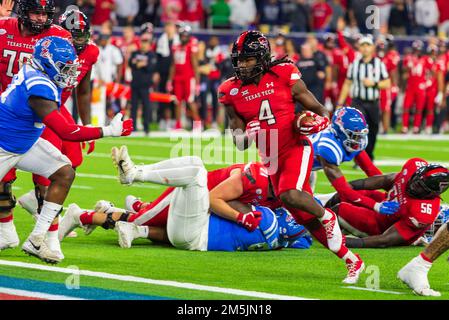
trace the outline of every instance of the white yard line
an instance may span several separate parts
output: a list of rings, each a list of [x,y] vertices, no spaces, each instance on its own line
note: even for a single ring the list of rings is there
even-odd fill
[[[22,290],[0,287],[0,293],[2,293],[12,295],[21,296],[25,298],[27,297],[43,299],[52,300],[86,300],[74,297],[60,295],[56,295],[50,294],[31,291]]]
[[[120,275],[86,270],[76,270],[64,268],[28,263],[14,261],[0,260],[0,265],[24,268],[38,270],[70,274],[76,273],[77,275],[93,277],[105,279],[147,284],[185,289],[219,293],[264,299],[283,300],[313,300],[311,299],[294,296],[281,295],[261,292],[211,286],[167,280],[158,280],[133,276]]]
[[[348,286],[342,286],[341,288],[356,290],[366,291],[382,293],[390,294],[401,295],[405,293],[400,292],[384,290],[367,288],[362,287]]]

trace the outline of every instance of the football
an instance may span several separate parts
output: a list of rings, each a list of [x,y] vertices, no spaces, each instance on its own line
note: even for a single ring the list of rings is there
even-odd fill
[[[299,133],[302,125],[308,122],[311,122],[315,120],[314,117],[306,115],[305,116],[305,112],[301,112],[301,113],[296,114],[294,122],[294,130]]]

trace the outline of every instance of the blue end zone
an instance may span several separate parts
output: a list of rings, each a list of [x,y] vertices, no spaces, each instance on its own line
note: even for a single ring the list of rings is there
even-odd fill
[[[4,276],[0,276],[0,287],[12,289],[29,291],[56,295],[60,295],[69,297],[93,300],[167,300],[173,298],[146,295],[134,294],[126,292],[117,291],[91,287],[81,287],[78,289],[68,289],[65,284],[56,283],[33,280]]]

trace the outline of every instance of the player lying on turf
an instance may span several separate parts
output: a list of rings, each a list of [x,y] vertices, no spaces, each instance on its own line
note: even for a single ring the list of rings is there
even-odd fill
[[[126,146],[119,149],[113,148],[113,160],[120,172],[120,181],[124,184],[132,183],[137,175],[142,174],[138,181],[153,182],[174,187],[170,197],[166,227],[152,227],[144,226],[138,227],[133,223],[126,223],[120,220],[130,219],[130,214],[116,208],[111,207],[91,212],[84,212],[75,205],[71,205],[66,215],[62,220],[60,232],[64,232],[63,236],[78,226],[82,215],[92,217],[96,224],[105,223],[112,219],[120,235],[120,245],[130,248],[133,238],[142,237],[158,241],[169,240],[172,245],[178,248],[193,250],[223,250],[227,251],[257,249],[271,249],[280,248],[278,220],[270,209],[262,207],[247,207],[237,206],[243,210],[237,212],[244,217],[242,221],[234,221],[214,215],[209,214],[209,199],[208,176],[201,159],[197,157],[185,157],[166,160],[149,166],[134,166],[127,153]],[[280,234],[298,245],[298,239],[304,248],[310,246],[310,238],[304,238],[305,230],[302,226],[297,225],[288,215],[286,211],[279,209],[278,214],[282,229]],[[241,176],[252,173],[248,171],[236,176],[241,180]],[[289,245],[284,240],[281,245]],[[251,176],[246,179],[255,179]],[[255,191],[258,195],[263,193]]]
[[[59,37],[46,37],[37,42],[31,60],[22,67],[18,74],[14,76],[13,81],[1,95],[0,108],[0,127],[2,131],[0,138],[0,178],[4,177],[11,169],[15,168],[38,174],[49,179],[51,182],[42,207],[41,213],[33,230],[22,246],[22,250],[47,262],[56,263],[63,259],[62,253],[49,248],[44,240],[52,222],[62,210],[62,206],[72,184],[75,174],[69,159],[50,143],[39,137],[46,126],[50,127],[58,136],[65,140],[76,141],[88,141],[107,136],[116,136],[129,135],[132,130],[132,120],[122,121],[123,114],[117,115],[107,127],[86,127],[68,123],[59,111],[62,89],[71,86],[76,82],[78,62],[75,50],[70,41]],[[8,232],[3,228],[2,235]]]
[[[275,208],[280,204],[273,198],[266,169],[261,163],[253,162],[246,164],[235,164],[228,167],[207,172],[207,187],[210,192],[209,196],[211,208],[215,214],[243,226],[249,231],[254,231],[259,223],[258,212],[244,214],[230,206],[228,202],[235,200],[245,204],[270,206]],[[61,222],[60,235],[60,241],[74,228],[81,226],[85,229],[86,234],[90,234],[96,226],[101,226],[106,229],[113,229],[118,221],[124,221],[131,222],[138,226],[146,226],[165,229],[167,224],[167,219],[171,201],[175,188],[169,186],[157,199],[150,203],[144,203],[129,195],[126,200],[126,210],[109,210],[109,201],[99,201],[94,210],[98,212],[107,212],[107,215],[93,212],[86,212],[74,209],[68,210]],[[167,160],[166,167],[175,168],[189,162],[189,158]],[[130,162],[126,146],[115,151]],[[129,212],[135,213],[130,216]],[[141,171],[145,171],[144,166]]]
[[[338,193],[342,201],[365,207],[376,211],[383,214],[397,212],[398,206],[396,202],[377,202],[370,197],[366,197],[363,193],[353,189],[346,180],[340,168],[340,164],[354,160],[368,176],[381,175],[382,173],[372,162],[365,150],[367,144],[368,134],[369,130],[363,114],[357,109],[349,107],[343,107],[336,110],[331,121],[331,127],[311,136],[311,140],[313,145],[314,150],[313,175],[316,176],[316,171],[322,169],[329,181]]]
[[[230,201],[235,200],[253,205],[271,205],[271,193],[265,167],[261,163],[253,162],[246,164],[235,164],[228,167],[207,172],[207,187],[211,192],[209,196],[212,210],[218,215],[242,225],[250,231],[256,229],[258,224],[257,213],[242,214],[226,204]],[[72,229],[72,223],[83,225],[89,234],[98,224],[106,229],[113,229],[117,220],[132,222],[138,225],[144,225],[154,227],[166,227],[168,214],[175,187],[169,187],[155,200],[150,203],[142,203],[131,196],[126,198],[126,210],[137,213],[129,216],[125,213],[120,215],[112,214],[104,221],[97,216],[83,213],[78,219],[74,217],[61,223],[60,239],[67,235],[67,229]],[[168,159],[165,166],[181,172],[178,166],[185,166],[184,163],[189,163],[190,158]],[[119,149],[114,148],[119,155],[130,162],[126,146]],[[123,183],[132,183],[136,181],[144,181],[145,177],[143,173],[142,177],[137,175],[134,179]],[[147,166],[138,166],[139,170],[151,173]],[[98,212],[105,206],[100,201],[96,207]]]
[[[340,224],[346,230],[360,238],[346,238],[347,247],[368,247],[372,248],[410,245],[420,238],[432,225],[439,214],[440,206],[440,195],[449,188],[449,170],[438,164],[430,164],[420,158],[412,158],[406,162],[399,173],[371,177],[350,182],[355,190],[365,190],[366,195],[379,202],[385,201],[395,201],[399,203],[399,210],[392,214],[382,214],[370,209],[343,202],[335,204],[338,200],[338,196],[330,200],[325,206],[331,206],[339,216]],[[384,189],[387,193],[375,190]]]
[[[403,267],[398,273],[398,278],[410,287],[416,294],[424,296],[441,296],[440,292],[435,291],[431,289],[428,279],[428,274],[433,262],[445,252],[449,250],[449,222],[439,228],[431,243],[427,246],[425,250]]]
[[[272,250],[286,247],[300,249],[308,249],[312,243],[312,239],[303,226],[297,224],[291,215],[283,208],[278,208],[273,212],[270,208],[261,206],[252,206],[243,204],[238,201],[233,201],[228,204],[241,212],[252,212],[258,215],[258,226],[252,231],[236,223],[221,217],[212,212],[200,211],[201,214],[207,215],[207,219],[202,219],[203,223],[199,223],[199,213],[195,213],[193,219],[188,218],[194,213],[190,210],[182,218],[170,219],[171,212],[168,213],[168,222],[167,227],[153,227],[144,225],[139,226],[134,223],[122,221],[116,221],[115,228],[118,234],[119,245],[123,248],[130,248],[134,240],[140,238],[147,239],[157,243],[167,243],[182,249],[206,251],[237,251],[260,250]],[[126,210],[113,207],[112,203],[105,201],[101,201],[98,211],[83,211],[76,204],[71,204],[67,212],[71,215],[87,213],[93,215],[96,221],[106,221],[108,214],[119,215]],[[186,247],[170,240],[182,238],[184,233],[190,232],[194,228],[201,228],[201,232],[195,233],[198,239],[191,238],[190,242],[200,244]],[[172,236],[168,236],[170,229]],[[177,203],[171,203],[172,207]],[[189,227],[190,222],[193,226]]]

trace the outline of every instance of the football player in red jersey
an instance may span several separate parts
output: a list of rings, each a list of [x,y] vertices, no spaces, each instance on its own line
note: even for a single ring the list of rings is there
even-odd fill
[[[177,99],[175,111],[175,118],[176,120],[175,129],[181,129],[181,105],[184,101],[189,108],[195,125],[200,118],[199,117],[197,105],[194,98],[199,94],[199,83],[200,83],[198,67],[198,56],[197,58],[198,49],[197,40],[191,36],[191,28],[188,26],[181,26],[178,31],[181,43],[172,45],[173,57],[173,62],[169,74],[167,85],[167,89],[170,93],[172,90]]]
[[[71,34],[59,26],[53,24],[53,17],[55,13],[55,6],[53,0],[21,0],[17,2],[17,19],[7,16],[0,20],[0,30],[3,30],[0,36],[0,92],[3,92],[11,82],[13,77],[19,70],[24,62],[31,58],[36,43],[39,39],[50,36],[56,36],[68,39],[71,39]],[[12,193],[12,184],[16,178],[16,173],[14,168],[5,175],[0,184],[0,230],[2,224],[6,223],[11,225],[13,218],[13,209],[16,204],[16,200]],[[49,229],[48,239],[54,239],[57,234],[57,223]]]
[[[446,57],[439,55],[439,48],[435,45],[431,45],[428,49],[431,58],[433,62],[431,69],[431,73],[428,74],[428,84],[426,92],[426,116],[425,131],[428,135],[433,133],[433,125],[435,116],[435,112],[440,108],[443,101],[445,90],[445,78],[447,70],[447,64]]]
[[[387,35],[386,37],[382,37],[378,42],[377,47],[377,55],[381,58],[384,63],[386,67],[391,80],[392,84],[390,88],[380,90],[380,107],[382,114],[382,125],[384,133],[388,133],[390,126],[390,122],[392,109],[392,105],[396,99],[399,91],[398,84],[398,68],[400,61],[400,55],[394,47],[393,39],[391,35]]]
[[[366,194],[381,201],[398,201],[400,205],[399,210],[391,215],[383,215],[372,210],[343,202],[332,207],[339,216],[342,227],[362,238],[346,238],[347,247],[384,247],[410,245],[420,238],[433,223],[439,214],[440,208],[440,195],[449,188],[449,170],[438,164],[431,164],[420,158],[412,158],[406,162],[399,173],[371,177],[351,182],[353,188],[359,190],[372,190],[385,189],[387,193],[375,191],[366,191]]]
[[[91,71],[99,56],[99,49],[94,43],[90,41],[90,26],[86,16],[81,11],[75,10],[69,10],[62,15],[59,22],[62,27],[71,33],[73,43],[77,53],[80,65],[78,69],[77,86],[64,89],[62,94],[60,111],[69,123],[76,124],[72,116],[65,106],[66,102],[75,90],[74,108],[78,108],[83,125],[91,125],[90,96],[91,89],[90,85]],[[39,213],[42,206],[46,191],[50,184],[50,180],[44,177],[33,174],[33,181],[35,185],[35,189],[25,194],[18,199],[19,204],[31,214],[34,216]],[[74,169],[81,165],[83,157],[82,156],[81,144],[79,142],[67,141],[62,140],[57,134],[47,127],[40,137],[50,142],[69,158]],[[87,153],[93,152],[95,145],[95,141],[90,141]],[[52,226],[52,230],[57,230],[57,222]],[[52,246],[53,250],[58,250],[56,245]]]
[[[408,133],[409,127],[410,110],[414,104],[415,106],[415,112],[413,126],[413,133],[419,133],[422,120],[422,115],[425,105],[427,82],[427,73],[432,69],[432,61],[428,56],[424,55],[424,43],[420,40],[415,40],[412,45],[414,51],[413,55],[407,57],[407,59],[404,58],[403,64],[407,72],[407,87],[405,92],[403,116],[402,133]]]
[[[309,182],[313,161],[313,150],[311,141],[305,136],[325,129],[329,123],[328,113],[324,106],[319,103],[306,87],[296,66],[287,60],[272,60],[270,46],[267,38],[259,31],[247,31],[242,33],[234,43],[231,56],[236,76],[222,83],[219,89],[219,100],[225,107],[230,121],[234,142],[240,151],[249,147],[253,141],[256,141],[262,161],[268,170],[275,195],[280,198],[285,207],[291,212],[297,222],[306,226],[323,244],[345,261],[349,273],[344,283],[356,283],[364,266],[363,261],[345,247],[336,216],[331,210],[325,209],[314,200]],[[299,133],[293,127],[295,122],[295,102],[300,102],[306,111],[303,115],[308,116],[306,121],[301,121],[302,116],[298,118],[300,124],[295,126]]]

